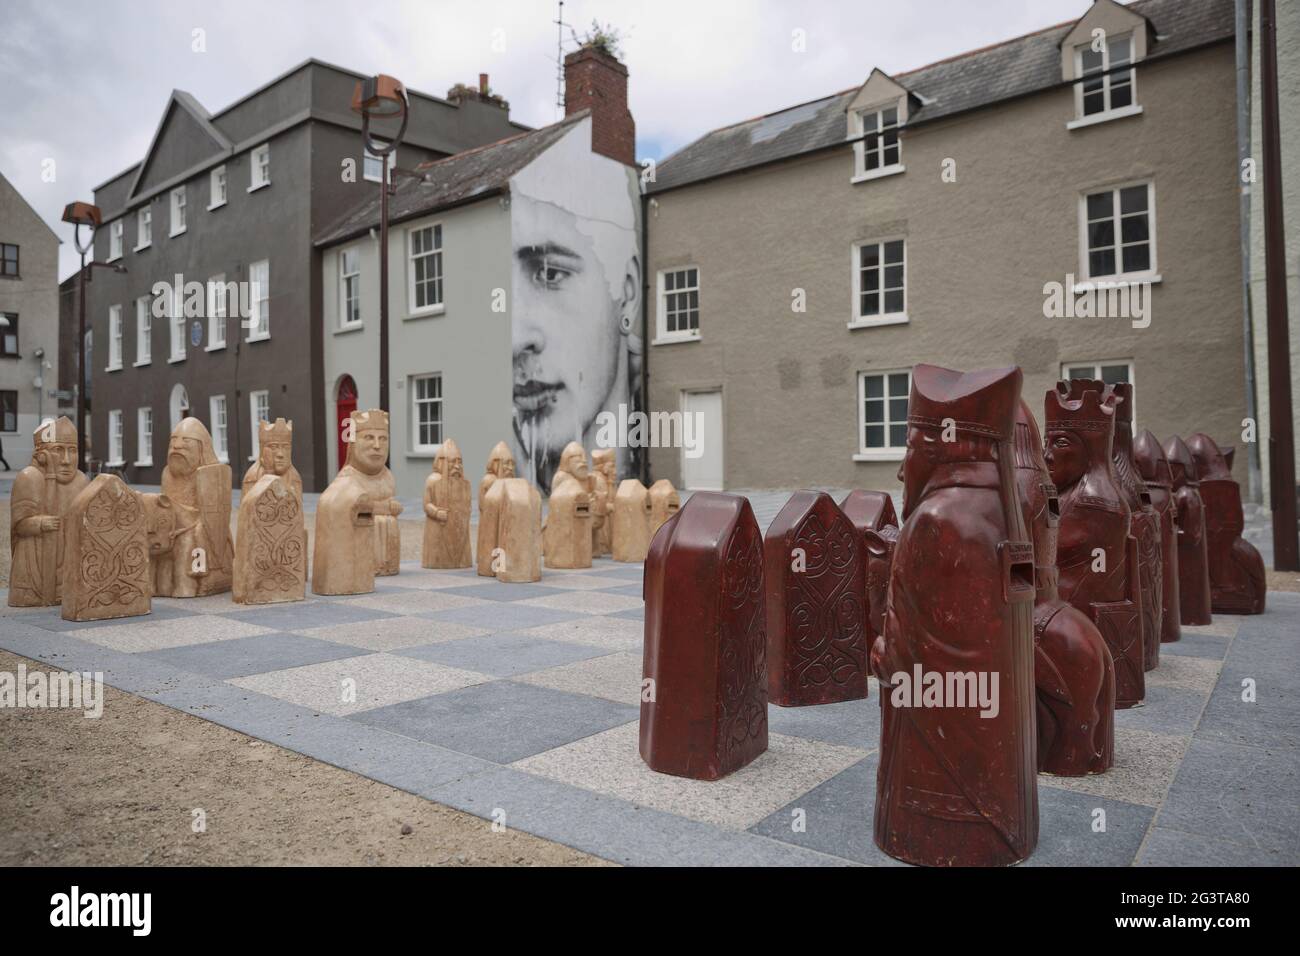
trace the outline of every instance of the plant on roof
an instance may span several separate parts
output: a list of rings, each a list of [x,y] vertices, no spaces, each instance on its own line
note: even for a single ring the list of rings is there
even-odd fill
[[[581,37],[573,35],[574,39],[582,49],[592,48],[604,53],[616,59],[621,59],[621,47],[622,35],[616,28],[608,24],[601,24],[598,20],[593,19],[589,30]]]

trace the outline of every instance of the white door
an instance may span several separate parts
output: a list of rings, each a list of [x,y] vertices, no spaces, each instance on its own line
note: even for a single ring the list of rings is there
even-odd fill
[[[685,488],[689,490],[723,491],[723,419],[721,390],[687,392],[682,393],[682,409],[685,417],[690,417],[689,432],[693,447],[682,447],[682,479]]]

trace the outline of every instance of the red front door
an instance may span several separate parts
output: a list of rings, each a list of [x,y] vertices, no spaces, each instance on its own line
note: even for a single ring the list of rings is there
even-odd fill
[[[347,459],[347,443],[345,439],[345,424],[357,407],[357,394],[355,382],[350,376],[345,375],[339,383],[336,402],[337,406],[337,422],[338,466],[341,470]]]

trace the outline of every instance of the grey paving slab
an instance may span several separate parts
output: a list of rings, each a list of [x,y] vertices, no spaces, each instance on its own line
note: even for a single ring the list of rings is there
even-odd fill
[[[298,631],[311,628],[375,620],[380,618],[400,616],[390,612],[333,601],[304,601],[233,610],[219,617],[270,627],[277,630]]]
[[[146,652],[146,656],[178,668],[222,680],[361,655],[364,650],[292,633],[274,632],[268,634]]]
[[[1150,828],[1135,865],[1146,867],[1184,866],[1217,867],[1295,866],[1300,864],[1295,854],[1286,852],[1276,847],[1250,846],[1203,835],[1188,833],[1159,826]]]
[[[1202,692],[1179,687],[1171,687],[1148,681],[1143,706],[1115,711],[1115,726],[1174,735],[1191,733],[1197,725],[1205,705],[1206,695]]]
[[[545,596],[526,599],[521,603],[527,606],[579,612],[596,615],[607,615],[619,612],[633,611],[643,614],[643,603],[639,593],[636,597],[604,591],[576,591],[555,593],[554,589],[546,589],[552,592]]]
[[[638,598],[643,598],[643,583],[632,583],[606,589],[603,593],[607,593]]]
[[[1033,855],[1021,865],[1034,867],[1047,866],[1130,866],[1134,861],[1155,813],[1154,808],[1040,785],[1039,790],[1039,843]]]
[[[581,616],[582,612],[525,606],[516,602],[497,602],[488,605],[433,612],[419,612],[418,616],[427,616],[432,620],[484,627],[494,631],[511,631],[568,621]]]
[[[508,677],[599,656],[606,652],[591,646],[544,639],[521,632],[506,631],[447,642],[441,642],[405,648],[395,652],[400,655],[501,677]]]
[[[447,622],[440,622],[417,616],[385,617],[384,618],[348,624],[338,624],[320,628],[302,629],[306,636],[372,651],[389,651],[437,642],[457,640],[491,632],[491,629]]]
[[[834,704],[804,707],[780,707],[772,704],[768,708],[768,724],[771,732],[801,737],[869,750],[878,749],[880,737],[880,706],[877,683],[874,678],[869,681],[869,695],[866,699]]]
[[[61,618],[61,607],[43,608],[23,618],[25,623],[51,631],[74,634],[78,632],[99,628],[116,626],[133,622],[178,620],[194,617],[198,613],[181,608],[160,604],[153,607],[150,614],[132,618],[120,618],[87,622],[67,621]]]
[[[1230,639],[1216,635],[1184,631],[1177,642],[1165,643],[1161,644],[1161,660],[1168,656],[1191,656],[1217,660],[1221,660],[1226,656]]]
[[[616,593],[623,588],[632,587],[626,579],[609,575],[582,573],[575,572],[566,574],[545,573],[536,586],[562,591],[585,590],[604,590]]]
[[[354,720],[498,763],[509,763],[638,718],[638,709],[597,698],[506,681],[494,681],[355,714]]]
[[[1300,746],[1300,700],[1296,700],[1296,682],[1285,675],[1257,666],[1225,665],[1196,732],[1197,738],[1239,745],[1297,750]],[[1255,696],[1254,702],[1243,700],[1248,680]]]
[[[454,594],[491,602],[514,602],[538,597],[553,596],[556,591],[551,587],[545,587],[536,583],[516,583],[494,582],[490,588],[476,585],[460,586],[443,589],[441,593]]]
[[[626,563],[610,561],[593,567],[584,573],[597,574],[603,577],[615,578],[627,581],[642,581],[644,576],[644,568],[642,563]]]
[[[622,618],[630,620],[644,621],[645,616],[644,611],[644,607],[621,611],[607,615],[611,617]]]

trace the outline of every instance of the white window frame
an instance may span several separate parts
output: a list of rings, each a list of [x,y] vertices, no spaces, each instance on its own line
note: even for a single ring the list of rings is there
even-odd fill
[[[1069,376],[1067,370],[1071,368],[1091,367],[1090,379],[1102,380],[1101,369],[1107,366],[1125,366],[1127,370],[1127,382],[1133,386],[1133,398],[1132,417],[1135,436],[1137,423],[1136,408],[1135,360],[1130,358],[1123,358],[1110,360],[1097,360],[1087,359],[1079,361],[1064,361],[1060,363],[1060,381],[1069,381]]]
[[[139,467],[152,467],[153,419],[151,407],[139,407],[137,411],[137,456],[134,464]]]
[[[168,321],[169,333],[169,364],[186,361],[187,351],[183,288],[172,289],[172,294],[169,299]]]
[[[220,274],[209,279],[207,285],[207,303],[208,323],[206,351],[216,351],[226,348],[226,328],[228,316],[228,289],[225,279],[225,274]]]
[[[436,454],[442,443],[441,441],[432,444],[420,442],[420,409],[422,405],[428,405],[437,409],[436,421],[440,437],[445,435],[446,422],[445,393],[443,386],[443,376],[441,372],[434,372],[411,376],[409,385],[411,433],[410,438],[410,446],[413,454]],[[419,395],[419,383],[436,380],[438,384],[438,396],[421,399]]]
[[[137,356],[133,366],[137,367],[151,365],[151,351],[152,317],[150,296],[142,296],[135,299],[136,313],[136,330]]]
[[[270,337],[269,321],[270,317],[270,295],[271,275],[269,259],[262,259],[249,264],[248,276],[249,300],[248,333],[245,342],[267,341]],[[254,276],[254,270],[265,266],[265,281],[257,281]]]
[[[104,463],[112,467],[120,467],[124,465],[123,430],[122,409],[115,409],[108,412],[107,427],[108,450],[109,460]]]
[[[225,394],[210,396],[209,402],[210,422],[210,432],[213,442],[214,450],[219,461],[223,463],[228,463],[229,459],[227,402]]]
[[[250,150],[250,184],[246,192],[252,192],[270,185],[269,143],[264,143]]]
[[[1075,118],[1067,123],[1067,129],[1075,129],[1143,113],[1143,107],[1138,103],[1136,69],[1136,38],[1131,32],[1112,37],[1108,36],[1102,52],[1102,91],[1105,107],[1101,112],[1084,115],[1084,81],[1093,74],[1084,74],[1083,55],[1091,46],[1092,42],[1076,45],[1073,52],[1075,81],[1074,85]],[[1112,81],[1117,74],[1105,73],[1111,68],[1110,43],[1126,39],[1129,45],[1129,70],[1130,104],[1115,109],[1110,106]]]
[[[412,226],[406,232],[406,252],[408,305],[408,314],[414,316],[440,314],[445,311],[445,285],[446,279],[444,254],[445,246],[445,231],[442,220],[418,226]],[[417,258],[436,257],[438,265],[438,282],[439,298],[436,303],[416,307],[416,272],[415,265]],[[438,244],[433,250],[421,253],[417,256],[414,252],[414,234],[428,229],[432,234],[436,233]]]
[[[854,242],[851,247],[851,286],[852,290],[851,317],[846,326],[850,329],[866,328],[909,323],[909,316],[907,310],[908,293],[907,280],[909,268],[906,236],[896,235]],[[903,310],[898,312],[885,312],[884,257],[884,245],[899,241],[903,247]],[[862,285],[862,269],[860,265],[861,249],[871,246],[879,247],[879,260],[880,284],[877,290],[880,297],[880,312],[872,315],[863,315],[861,311]]]
[[[212,211],[226,205],[228,198],[228,178],[226,166],[222,164],[212,169],[209,176],[210,200],[207,210]]]
[[[361,309],[361,246],[352,246],[340,250],[338,256],[339,284],[339,307],[338,326],[340,330],[361,328],[363,324]],[[349,300],[354,297],[349,295],[349,281],[355,282],[356,320],[349,319]],[[350,253],[356,256],[355,271],[346,273],[346,258]]]
[[[122,370],[123,333],[122,306],[118,304],[109,306],[109,313],[108,362],[105,371],[109,372]]]
[[[656,281],[657,294],[656,299],[656,335],[653,345],[700,341],[703,312],[702,307],[702,270],[694,264],[687,264],[658,271]],[[672,294],[695,292],[697,301],[695,306],[696,318],[696,327],[692,329],[667,331],[667,300],[666,277],[670,274],[684,273],[695,270],[695,286],[686,285],[674,288]]]
[[[109,253],[107,261],[111,262],[121,258],[123,254],[124,221],[120,218],[110,223],[109,234]]]
[[[169,237],[175,237],[187,232],[187,188],[184,184],[171,190],[170,194],[170,226]]]
[[[136,216],[137,222],[137,244],[133,251],[138,252],[151,246],[152,242],[152,211],[151,206],[147,201],[137,212]]]
[[[853,461],[898,461],[904,458],[906,451],[906,416],[900,423],[891,420],[889,406],[890,399],[888,378],[899,373],[907,376],[906,395],[910,397],[911,368],[897,368],[881,370],[870,369],[858,371],[856,388],[857,404],[856,418],[858,430],[857,452],[853,456]],[[869,448],[866,443],[866,380],[871,377],[879,377],[883,379],[884,423],[885,446]],[[890,441],[890,425],[904,424],[904,441],[902,445],[893,445]]]
[[[867,147],[865,137],[865,117],[874,116],[876,123],[875,133],[882,136],[885,129],[883,115],[886,110],[895,110],[895,121],[892,128],[897,129],[905,123],[902,99],[873,108],[868,108],[854,111],[854,122],[853,127],[855,131],[854,154],[855,160],[854,173],[851,182],[856,183],[906,172],[902,159],[902,145],[901,134],[897,139],[898,158],[894,163],[885,163],[885,146],[878,140],[877,149],[879,153],[881,165],[871,169],[866,168]]]
[[[270,413],[269,390],[263,389],[249,392],[251,439],[252,453],[249,457],[249,461],[257,461],[260,452],[259,427],[260,421],[270,421]],[[259,413],[259,407],[264,401],[265,409],[264,413]]]
[[[1078,199],[1079,280],[1075,284],[1074,291],[1085,291],[1136,282],[1158,283],[1163,280],[1158,271],[1156,195],[1153,179],[1140,179],[1115,184],[1089,188],[1080,192]],[[1125,189],[1143,185],[1147,186],[1147,206],[1149,261],[1149,269],[1128,273],[1121,272],[1095,277],[1091,276],[1087,201],[1089,196],[1107,192],[1112,193],[1112,215],[1115,226],[1114,245],[1117,269],[1122,268],[1122,236],[1120,218],[1119,193]]]
[[[363,146],[363,180],[378,183],[382,181],[380,159]],[[393,149],[388,155],[389,183],[393,181],[392,173],[397,164],[397,149]],[[375,173],[371,175],[370,168],[371,163],[375,164]]]

